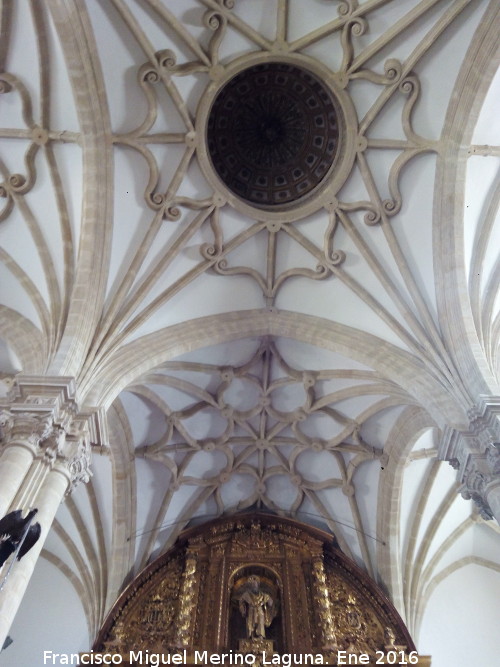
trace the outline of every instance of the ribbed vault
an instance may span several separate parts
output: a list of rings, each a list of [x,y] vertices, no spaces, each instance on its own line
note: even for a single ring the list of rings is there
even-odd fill
[[[52,585],[71,585],[81,602],[91,641],[123,586],[191,522],[250,507],[295,516],[333,531],[344,551],[387,589],[416,639],[429,601],[448,577],[475,564],[498,580],[498,527],[459,496],[456,473],[440,455],[452,432],[467,431],[484,397],[499,396],[499,144],[497,115],[500,13],[497,2],[466,0],[264,0],[62,0],[0,3],[0,231],[1,242],[0,371],[7,387],[15,374],[75,377],[80,409],[105,415],[102,441],[94,443],[94,477],[62,505],[42,555],[51,565]],[[338,150],[305,197],[273,207],[239,196],[218,171],[211,144],[210,114],[221,90],[243,70],[266,71],[268,63],[310,74],[326,96],[326,116],[335,107]],[[321,158],[311,149],[301,148],[302,167]],[[294,180],[293,168],[276,176]]]

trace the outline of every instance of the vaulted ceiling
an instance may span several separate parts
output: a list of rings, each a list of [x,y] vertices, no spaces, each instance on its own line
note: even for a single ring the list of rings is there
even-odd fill
[[[388,590],[416,640],[422,625],[426,652],[440,652],[433,633],[440,598],[431,596],[460,572],[486,572],[491,590],[499,590],[498,526],[461,497],[455,471],[438,456],[450,431],[466,429],[483,396],[499,396],[500,273],[498,76],[500,9],[496,0],[184,0],[55,0],[50,2],[0,2],[0,105],[1,369],[5,378],[15,374],[75,377],[79,406],[106,414],[107,436],[94,445],[92,481],[79,487],[61,507],[35,573],[32,592],[59,585],[68,603],[84,610],[70,633],[62,622],[52,640],[87,648],[121,588],[152,559],[170,546],[188,523],[254,507],[282,513],[332,530],[342,549]],[[259,205],[234,193],[214,167],[205,133],[213,103],[227,82],[244,69],[273,62],[304,70],[325,85],[334,100],[339,128],[337,160],[314,190],[291,206]],[[23,662],[15,633],[40,608],[29,590],[4,658]],[[38,646],[45,646],[48,634],[42,622]]]

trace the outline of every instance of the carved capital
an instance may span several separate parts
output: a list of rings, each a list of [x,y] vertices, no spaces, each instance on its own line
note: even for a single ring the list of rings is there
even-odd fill
[[[63,449],[66,433],[64,429],[60,427],[52,425],[51,428],[46,431],[44,438],[40,439],[39,444],[39,453],[41,456],[47,463],[52,464],[56,461],[59,451]]]
[[[50,435],[53,426],[52,417],[49,415],[34,414],[30,412],[18,412],[4,409],[1,414],[0,421],[0,426],[2,433],[2,443],[5,447],[12,444],[19,444],[24,445],[35,451],[41,441],[45,440]]]
[[[3,443],[7,442],[11,432],[14,422],[13,416],[10,410],[4,409],[0,409],[0,441]]]
[[[486,458],[488,466],[490,471],[493,476],[500,476],[500,442],[494,442],[488,448],[486,452]]]
[[[477,506],[481,517],[486,520],[490,520],[494,518],[494,513],[491,508],[487,499],[489,487],[496,482],[500,484],[500,451],[498,443],[492,443],[488,448],[484,454],[474,454],[469,457],[464,472],[461,494],[465,499],[472,499]]]
[[[53,427],[47,437],[39,445],[39,455],[51,468],[57,464],[64,467],[69,474],[70,482],[67,493],[71,493],[80,482],[87,483],[92,475],[91,468],[91,450],[87,428],[77,428],[78,421],[63,428],[59,426]]]
[[[69,491],[70,492],[80,483],[87,483],[92,475],[91,466],[91,449],[88,439],[83,439],[79,441],[78,446],[74,455],[69,461],[68,466],[71,477],[71,485]]]
[[[469,425],[467,429],[460,430],[451,428],[445,429],[439,447],[439,459],[449,461],[455,468],[458,462],[459,469],[464,469],[469,455],[473,453],[480,453],[484,454],[491,445],[500,442],[500,397],[488,397],[482,399],[479,405],[473,407],[469,412]]]
[[[486,496],[487,487],[496,481],[500,481],[500,397],[488,397],[482,399],[481,403],[469,411],[470,422],[467,430],[448,429],[443,435],[439,449],[439,455],[442,460],[447,460],[458,473],[458,479],[462,486],[460,490],[462,497],[473,500],[477,506],[481,516],[485,519],[492,519],[494,515],[488,502]]]
[[[81,482],[88,482],[91,475],[91,453],[90,436],[99,433],[105,433],[103,415],[98,410],[80,413],[76,400],[76,386],[73,378],[17,375],[13,380],[2,404],[0,401],[0,433],[3,445],[20,444],[29,447],[38,458],[51,468],[57,465],[66,470],[70,479],[69,493]]]

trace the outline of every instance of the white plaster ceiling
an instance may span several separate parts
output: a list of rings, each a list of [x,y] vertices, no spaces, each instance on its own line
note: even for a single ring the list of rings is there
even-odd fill
[[[307,0],[56,0],[50,3],[2,3],[0,81],[6,89],[0,98],[0,232],[2,252],[0,326],[2,371],[76,376],[81,407],[108,410],[109,441],[94,446],[94,477],[62,505],[42,555],[58,573],[48,575],[46,562],[34,573],[64,590],[72,585],[81,601],[90,636],[40,628],[31,656],[50,640],[55,648],[86,649],[121,588],[191,521],[253,507],[286,513],[331,530],[343,549],[387,589],[417,641],[429,598],[441,581],[474,562],[498,579],[498,529],[458,495],[455,472],[436,455],[445,428],[467,428],[469,411],[482,394],[498,393],[499,289],[498,150],[498,8],[495,2],[459,0]],[[212,187],[197,163],[204,139],[192,133],[207,87],[240,57],[301,58],[324,72],[356,109],[346,122],[358,148],[344,185],[319,207],[273,231],[274,214],[244,211]],[[0,664],[28,664],[16,639],[40,596],[29,591],[12,632],[14,643],[0,658]],[[433,652],[432,631],[421,638],[426,651]]]

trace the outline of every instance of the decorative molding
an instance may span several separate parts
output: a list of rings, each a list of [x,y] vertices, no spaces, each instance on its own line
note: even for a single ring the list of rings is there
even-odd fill
[[[468,500],[472,499],[477,506],[482,517],[487,520],[493,519],[494,514],[486,497],[486,489],[492,482],[500,481],[500,397],[482,397],[480,403],[469,411],[470,421],[469,428],[466,432],[448,428],[444,432],[439,448],[439,459],[448,461],[453,468],[457,470],[458,479],[462,485],[460,492],[463,497]]]
[[[17,445],[26,446],[33,450],[33,454],[51,468],[57,464],[65,466],[70,479],[68,494],[81,482],[88,482],[91,475],[91,455],[90,434],[102,433],[104,415],[90,412],[80,414],[75,398],[76,386],[74,378],[20,375],[14,377],[4,403],[0,408],[0,432],[2,446]]]
[[[90,444],[94,448],[98,447],[101,454],[105,451],[109,451],[109,441],[108,424],[106,411],[104,407],[83,409],[79,413],[80,417],[85,420],[88,427]]]
[[[15,378],[8,396],[8,404],[12,413],[28,412],[34,415],[46,416],[50,415],[54,423],[63,427],[69,424],[78,411],[76,400],[76,384],[74,378],[58,376],[35,376],[18,374]]]

